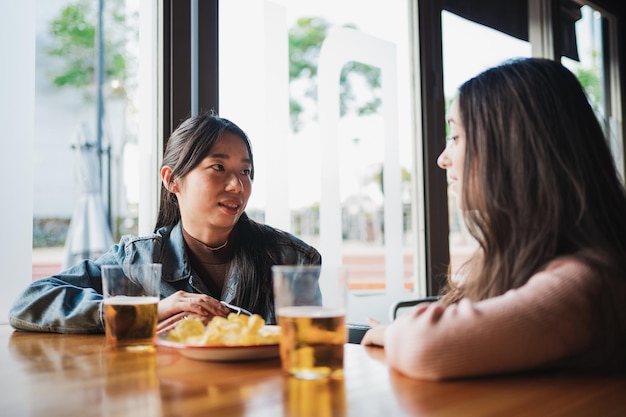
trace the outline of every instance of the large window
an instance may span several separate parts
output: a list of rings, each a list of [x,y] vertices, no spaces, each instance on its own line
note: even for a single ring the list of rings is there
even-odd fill
[[[612,64],[615,60],[615,48],[610,46],[616,39],[616,22],[613,16],[589,5],[577,5],[572,9],[576,19],[574,30],[577,42],[577,54],[573,57],[562,56],[562,63],[574,72],[583,85],[609,140],[618,169],[624,178],[624,149],[623,136],[620,130],[621,124],[620,120],[621,98],[619,84],[615,68]]]
[[[394,1],[386,3],[382,14],[379,1],[270,1],[240,0],[220,3],[220,94],[219,107],[221,115],[237,122],[251,136],[258,170],[248,210],[250,215],[277,227],[293,232],[318,248],[325,264],[346,264],[350,269],[351,306],[350,321],[363,321],[367,315],[386,321],[390,302],[420,289],[424,275],[419,273],[418,249],[420,232],[417,226],[415,184],[423,179],[415,170],[416,151],[412,125],[409,28],[407,2]]]
[[[139,156],[138,149],[140,124],[139,69],[140,58],[139,37],[140,20],[139,1],[123,0],[37,0],[35,96],[35,118],[33,202],[33,279],[52,274],[85,258],[95,258],[104,252],[124,233],[137,233],[137,210],[139,199]],[[150,119],[146,117],[144,125],[149,125]]]

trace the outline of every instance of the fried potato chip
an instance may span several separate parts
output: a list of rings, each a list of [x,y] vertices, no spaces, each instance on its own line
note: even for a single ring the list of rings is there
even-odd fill
[[[231,313],[226,317],[214,316],[206,327],[199,319],[195,318],[180,321],[167,337],[170,340],[190,345],[213,346],[244,346],[270,344],[279,343],[279,329],[275,326],[265,326],[265,320],[259,315],[255,314],[248,316]]]
[[[204,334],[205,330],[205,325],[198,319],[192,318],[179,321],[173,330],[169,332],[168,339],[170,340],[180,342],[184,342],[189,339],[195,337],[200,337]]]

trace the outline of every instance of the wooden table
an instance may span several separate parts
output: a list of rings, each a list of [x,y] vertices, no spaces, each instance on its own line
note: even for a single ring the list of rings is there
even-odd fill
[[[159,347],[152,353],[113,352],[107,349],[103,335],[64,335],[16,332],[7,325],[0,325],[0,415],[9,417],[30,416],[61,417],[84,416],[262,416],[333,417],[356,416],[362,417],[433,416],[530,416],[597,416],[601,417],[626,416],[626,378],[604,378],[541,374],[434,383],[409,379],[392,370],[384,363],[384,350],[348,344],[345,351],[345,374],[343,379],[330,381],[307,381],[291,379],[282,374],[278,358],[242,363],[224,363],[197,361],[185,358],[176,350]]]

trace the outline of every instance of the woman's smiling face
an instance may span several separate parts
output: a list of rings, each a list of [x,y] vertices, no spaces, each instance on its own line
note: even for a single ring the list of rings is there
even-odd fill
[[[215,143],[206,157],[182,178],[176,179],[169,189],[177,195],[182,222],[186,231],[196,238],[208,244],[214,243],[206,240],[214,240],[216,235],[221,236],[228,235],[245,209],[251,194],[252,183],[251,176],[252,164],[246,145],[239,136],[226,132]]]

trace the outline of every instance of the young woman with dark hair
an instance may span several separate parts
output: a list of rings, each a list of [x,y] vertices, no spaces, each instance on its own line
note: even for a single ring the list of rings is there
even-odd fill
[[[158,332],[166,332],[184,318],[197,317],[206,322],[216,315],[224,316],[230,311],[221,301],[231,303],[264,317],[268,324],[276,321],[273,302],[271,266],[278,264],[321,264],[321,256],[317,250],[291,234],[254,221],[246,215],[245,209],[251,193],[254,176],[253,154],[247,135],[233,122],[210,113],[204,113],[184,121],[171,136],[167,143],[160,172],[162,182],[159,212],[154,233],[143,237],[125,236],[97,261],[86,260],[55,276],[33,282],[15,302],[10,312],[10,324],[17,329],[66,333],[104,332],[102,300],[101,266],[110,264],[126,266],[137,263],[162,263],[161,300],[158,306]],[[321,299],[319,285],[312,296]]]
[[[562,369],[584,371],[626,371],[626,193],[602,129],[579,82],[572,73],[556,61],[532,58],[511,61],[485,71],[461,86],[449,114],[450,139],[437,164],[447,171],[450,190],[457,195],[469,231],[480,247],[454,278],[450,277],[447,289],[439,302],[421,304],[388,325],[375,325],[363,338],[363,344],[384,345],[389,364],[409,376],[424,379],[444,379],[538,369]]]

